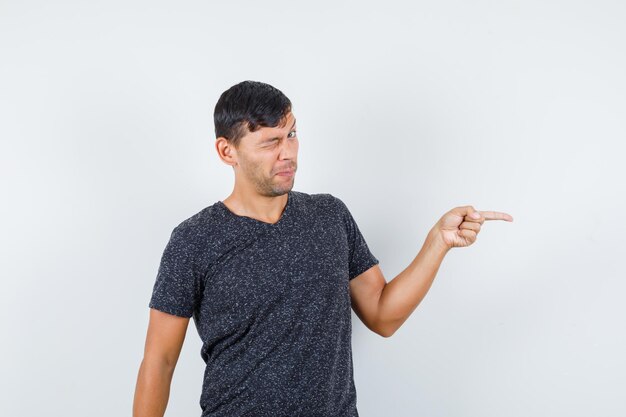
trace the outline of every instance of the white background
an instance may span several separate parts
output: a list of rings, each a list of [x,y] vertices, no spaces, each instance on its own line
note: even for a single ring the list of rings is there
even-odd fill
[[[0,1],[0,163],[2,203],[0,322],[3,339],[1,346],[1,416],[130,416],[149,312],[147,307],[161,254],[175,224],[230,194],[233,186],[233,170],[218,159],[214,146],[213,108],[221,92],[246,78],[272,84],[291,98],[298,122],[299,168],[293,189],[309,193],[328,192],[341,198],[349,207],[388,281],[402,271],[418,252],[428,231],[447,210],[462,205],[511,213],[515,222],[487,221],[474,245],[450,250],[428,295],[394,336],[387,339],[370,332],[353,313],[353,352],[360,417],[626,416],[626,303],[624,160],[626,101],[626,7],[623,2],[540,1],[230,2],[124,1],[96,2]],[[199,339],[192,321],[174,377],[166,416],[198,416],[203,370]]]

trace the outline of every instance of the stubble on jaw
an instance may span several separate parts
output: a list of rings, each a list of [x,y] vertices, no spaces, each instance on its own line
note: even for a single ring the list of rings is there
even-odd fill
[[[240,165],[242,173],[246,176],[247,180],[251,182],[256,190],[262,195],[275,197],[283,195],[290,191],[293,187],[294,175],[287,183],[283,180],[275,175],[270,174],[270,177],[264,177],[262,164],[251,161],[243,155],[241,153],[239,157],[243,160],[243,165]],[[276,177],[281,182],[280,186],[276,181]]]

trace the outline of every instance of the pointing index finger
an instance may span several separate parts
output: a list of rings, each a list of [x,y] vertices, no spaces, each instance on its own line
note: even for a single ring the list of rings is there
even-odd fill
[[[483,217],[487,220],[503,220],[511,222],[513,221],[513,217],[512,216],[508,214],[503,212],[489,211],[479,211]]]

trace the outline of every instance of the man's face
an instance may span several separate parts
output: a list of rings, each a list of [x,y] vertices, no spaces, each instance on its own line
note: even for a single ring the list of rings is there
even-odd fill
[[[253,188],[262,195],[273,196],[283,195],[292,189],[297,168],[298,139],[296,135],[295,116],[291,112],[287,114],[287,123],[282,127],[263,127],[256,131],[249,133],[241,139],[237,155],[238,165],[235,169],[237,181]],[[282,174],[283,171],[289,171]]]

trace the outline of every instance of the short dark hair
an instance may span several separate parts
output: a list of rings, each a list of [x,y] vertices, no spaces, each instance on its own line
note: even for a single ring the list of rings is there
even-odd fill
[[[222,93],[216,104],[214,112],[214,121],[216,138],[225,137],[236,149],[239,145],[241,138],[249,132],[253,132],[262,127],[275,127],[279,125],[284,126],[287,119],[287,114],[291,111],[292,105],[290,100],[278,89],[268,84],[256,81],[246,80],[231,87]]]

